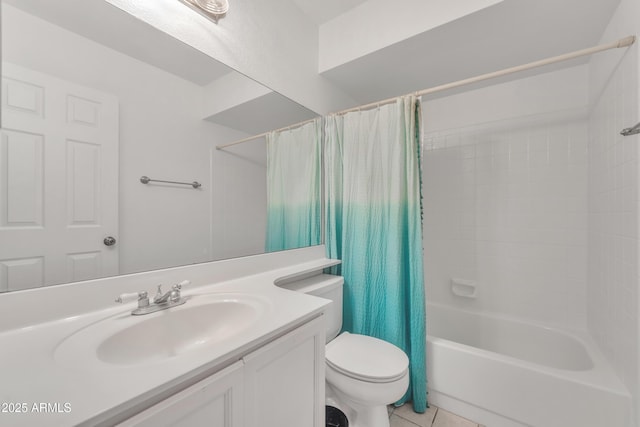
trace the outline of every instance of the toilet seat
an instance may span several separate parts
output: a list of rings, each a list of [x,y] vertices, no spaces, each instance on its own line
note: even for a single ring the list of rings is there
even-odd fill
[[[409,362],[407,355],[400,349],[394,345],[374,337],[344,332],[326,345],[326,359],[327,365],[344,375],[358,380],[379,383],[384,383],[396,381],[407,374]]]

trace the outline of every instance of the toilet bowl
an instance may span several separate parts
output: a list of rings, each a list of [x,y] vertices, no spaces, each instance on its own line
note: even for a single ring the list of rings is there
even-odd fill
[[[387,405],[396,401],[404,395],[409,385],[409,360],[404,352],[388,342],[372,337],[344,332],[326,345],[326,374],[327,398],[331,400],[330,403],[342,410],[348,418],[350,427],[389,427]]]
[[[333,301],[324,314],[327,326],[327,341],[325,358],[326,388],[326,397],[327,405],[336,407],[346,415],[350,427],[389,427],[387,405],[399,400],[405,393],[409,384],[409,361],[407,356],[401,349],[390,343],[380,339],[368,336],[346,332],[339,334],[342,326],[343,277],[321,274],[291,284],[288,288]]]

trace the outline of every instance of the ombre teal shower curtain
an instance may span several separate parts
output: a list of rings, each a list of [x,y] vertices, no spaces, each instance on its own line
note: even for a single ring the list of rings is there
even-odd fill
[[[321,242],[321,118],[294,129],[270,132],[267,136],[267,227],[265,248],[267,252],[298,248],[322,243]]]
[[[343,330],[378,337],[396,345],[406,352],[410,360],[410,389],[398,404],[412,399],[415,412],[424,412],[427,406],[425,347],[426,343],[425,302],[423,271],[420,148],[420,103],[415,97],[409,96],[375,109],[328,116],[325,125],[325,214],[326,244],[328,257],[343,260],[337,271],[345,278]]]

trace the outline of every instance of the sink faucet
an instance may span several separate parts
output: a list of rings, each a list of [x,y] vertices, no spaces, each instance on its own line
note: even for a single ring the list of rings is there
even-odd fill
[[[142,291],[138,292],[121,294],[115,301],[121,303],[132,301],[136,297],[138,301],[138,307],[131,312],[132,315],[142,315],[147,314],[184,304],[187,300],[181,296],[181,288],[190,284],[190,281],[186,280],[176,284],[171,287],[171,290],[163,294],[161,288],[162,285],[158,285],[157,292],[153,299],[153,303],[150,303],[148,295],[146,291]]]
[[[179,301],[181,297],[180,292],[181,286],[180,284],[176,284],[172,286],[171,290],[163,294],[161,289],[162,285],[160,284],[157,288],[157,292],[153,300],[154,304],[164,304],[170,302],[175,302]]]

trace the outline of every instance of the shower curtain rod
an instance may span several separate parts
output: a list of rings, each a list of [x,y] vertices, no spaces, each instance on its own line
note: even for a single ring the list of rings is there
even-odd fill
[[[272,132],[275,132],[287,130],[294,128],[300,127],[308,123],[314,122],[317,118],[312,119],[308,120],[281,128],[245,138],[234,142],[222,145],[216,146],[217,151],[227,147],[246,142],[263,137],[267,135]]]
[[[556,63],[612,49],[621,48],[630,46],[636,41],[636,37],[632,35],[618,40],[614,42],[600,45],[540,60],[517,66],[445,84],[426,89],[408,94],[407,95],[421,96],[495,78],[518,72]],[[334,115],[340,115],[355,111],[365,110],[394,102],[400,97],[392,97],[384,100],[362,105],[332,113]],[[250,137],[224,145],[216,146],[218,150],[265,136],[268,132],[262,134]],[[310,122],[316,119],[313,119],[276,130],[277,131],[285,130],[300,126]]]
[[[565,54],[560,55],[497,71],[488,73],[462,80],[437,86],[408,94],[409,95],[421,96],[462,86],[486,80],[491,79],[526,70],[556,63],[596,53],[607,50],[631,46],[636,40],[636,36],[628,36],[614,42],[580,50]],[[380,101],[351,108],[332,113],[338,115],[345,114],[345,113],[367,109],[394,102],[399,97],[394,97]]]

